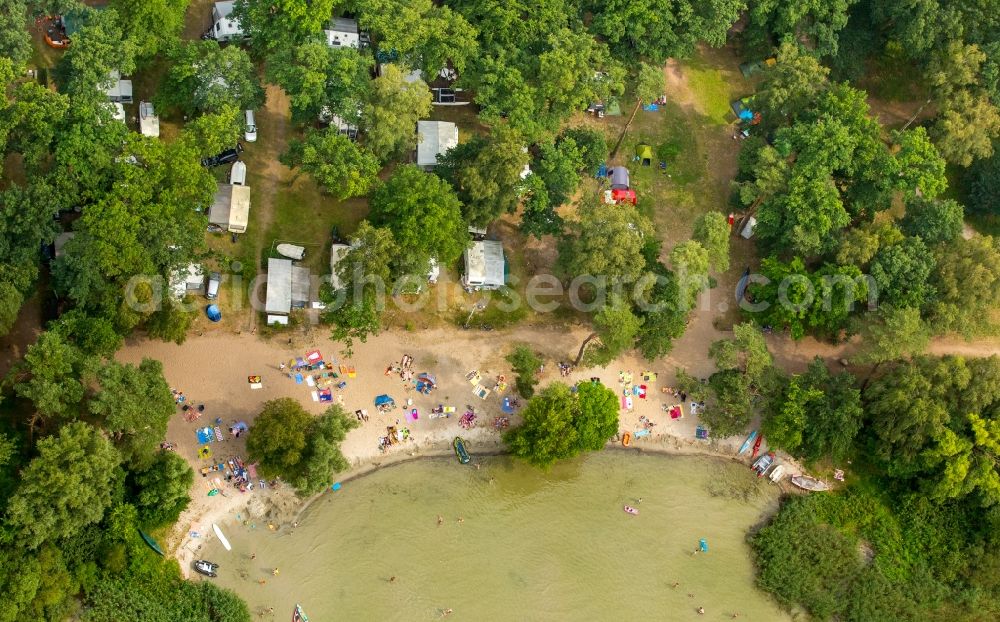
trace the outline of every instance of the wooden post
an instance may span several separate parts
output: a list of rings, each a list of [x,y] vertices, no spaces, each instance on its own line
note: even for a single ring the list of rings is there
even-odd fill
[[[637,100],[637,102],[615,145],[610,154],[609,159],[614,158],[623,140],[641,105],[642,100]]]

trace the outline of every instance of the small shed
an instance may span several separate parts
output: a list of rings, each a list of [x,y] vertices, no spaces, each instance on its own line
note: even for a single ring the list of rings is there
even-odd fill
[[[287,259],[269,258],[268,263],[266,295],[265,312],[269,315],[289,315],[292,304],[292,261]]]
[[[636,155],[635,159],[639,162],[641,166],[651,166],[652,161],[654,156],[652,147],[650,145],[641,143],[636,146]]]
[[[746,239],[750,239],[754,235],[755,227],[757,223],[756,219],[752,215],[747,221],[744,227],[741,232],[741,236]]]
[[[358,49],[360,46],[360,37],[357,20],[346,18],[332,18],[324,32],[327,43],[330,47],[348,47]]]
[[[465,251],[465,273],[462,278],[462,285],[468,289],[483,290],[490,290],[497,289],[505,285],[505,259],[501,242],[497,241],[484,240],[475,242]]]
[[[117,103],[133,103],[133,88],[131,80],[123,80],[117,70],[112,70],[105,85],[105,92],[109,101]]]
[[[609,173],[612,190],[625,190],[630,188],[630,181],[629,172],[627,168],[623,166],[618,166],[610,168]]]
[[[225,184],[220,183],[209,211],[209,222],[234,233],[244,233],[247,228],[250,206],[250,191],[249,186]]]
[[[452,122],[420,120],[417,125],[418,142],[417,149],[417,165],[423,168],[429,170],[436,166],[439,156],[445,153],[450,149],[458,145],[458,126]]]

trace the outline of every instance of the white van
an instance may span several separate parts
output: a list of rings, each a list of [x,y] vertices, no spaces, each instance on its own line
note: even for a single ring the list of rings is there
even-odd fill
[[[241,186],[246,185],[246,164],[242,161],[235,161],[232,166],[230,176],[230,184],[235,186],[237,185]]]
[[[245,140],[248,142],[255,142],[257,138],[257,129],[253,110],[245,110]]]

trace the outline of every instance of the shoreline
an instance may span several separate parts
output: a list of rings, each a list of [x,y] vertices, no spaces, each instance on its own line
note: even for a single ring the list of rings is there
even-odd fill
[[[274,532],[297,526],[315,502],[334,491],[328,488],[308,498],[298,497],[291,488],[283,484],[281,488],[264,493],[256,492],[248,496],[226,496],[230,501],[220,506],[216,506],[190,519],[190,523],[216,523],[226,516],[232,514],[244,501],[249,506],[253,499],[265,506],[263,510],[265,518],[276,509],[281,519]],[[633,440],[643,445],[623,447],[618,436],[606,444],[601,451],[680,457],[698,457],[743,464],[749,467],[750,462],[743,457],[735,455],[735,448],[731,446],[733,442],[742,443],[741,436],[708,442],[685,439],[671,434],[662,433],[650,439]],[[351,468],[336,475],[335,482],[345,484],[362,478],[384,469],[392,468],[423,460],[453,457],[454,451],[449,442],[443,440],[428,447],[416,447],[411,451],[378,456],[345,456],[353,463]],[[207,534],[195,548],[191,547],[195,539],[185,535],[172,555],[181,566],[182,576],[191,578],[190,565],[202,544],[214,538],[215,534]],[[474,461],[477,456],[490,457],[512,456],[510,452],[500,443],[493,449],[470,451]],[[776,484],[782,496],[796,493],[795,489],[787,485],[787,478]],[[789,458],[782,458],[785,463],[804,472],[800,466]],[[279,503],[283,508],[275,508],[274,497],[279,497]],[[765,521],[773,511],[767,511],[760,519]],[[181,526],[184,518],[183,514],[176,526]]]

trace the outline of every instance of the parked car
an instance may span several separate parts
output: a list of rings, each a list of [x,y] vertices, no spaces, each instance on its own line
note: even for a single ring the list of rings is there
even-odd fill
[[[257,138],[257,128],[253,110],[245,110],[245,128],[244,137],[247,142],[255,142]]]
[[[202,159],[201,164],[204,167],[209,168],[234,162],[239,159],[239,153],[243,151],[242,145],[238,143],[236,147],[231,149],[226,150],[214,156],[207,157]]]
[[[212,272],[209,276],[208,284],[206,290],[206,298],[211,299],[215,299],[218,297],[219,289],[221,282],[221,275],[217,272]]]

